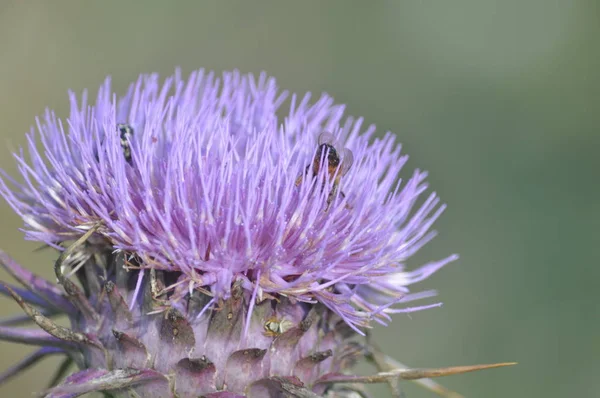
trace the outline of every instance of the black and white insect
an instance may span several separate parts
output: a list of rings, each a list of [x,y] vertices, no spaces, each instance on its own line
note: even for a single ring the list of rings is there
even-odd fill
[[[131,164],[132,160],[130,143],[134,133],[134,131],[130,124],[123,124],[119,123],[117,126],[117,130],[120,135],[120,141],[121,145],[124,155],[126,161]]]

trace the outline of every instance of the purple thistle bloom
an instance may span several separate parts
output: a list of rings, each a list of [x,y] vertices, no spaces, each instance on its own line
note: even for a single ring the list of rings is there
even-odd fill
[[[124,97],[117,99],[107,78],[93,106],[89,106],[85,92],[79,102],[71,93],[71,114],[65,122],[49,110],[28,136],[28,158],[22,151],[16,156],[23,182],[17,182],[4,173],[0,181],[0,193],[24,220],[26,237],[64,251],[64,243],[76,240],[93,228],[90,238],[58,263],[67,295],[49,286],[32,296],[46,298],[51,293],[67,302],[59,308],[66,313],[84,312],[103,313],[102,299],[118,289],[101,284],[112,280],[120,290],[118,311],[113,304],[112,326],[79,324],[78,332],[92,334],[106,350],[115,349],[110,332],[132,328],[121,318],[146,319],[147,314],[177,312],[194,328],[195,341],[212,338],[206,327],[200,332],[197,323],[210,324],[223,306],[243,297],[240,349],[265,349],[300,324],[319,303],[328,309],[318,319],[340,319],[359,334],[374,321],[386,324],[389,314],[414,311],[441,305],[406,306],[407,302],[435,295],[431,291],[412,293],[407,289],[458,257],[453,255],[409,271],[404,266],[409,258],[436,235],[430,227],[445,208],[433,192],[419,206],[415,205],[427,189],[426,172],[416,171],[407,182],[397,182],[398,173],[407,160],[391,133],[376,139],[374,126],[363,127],[363,119],[344,118],[344,109],[325,94],[312,104],[308,94],[301,98],[294,95],[281,113],[288,93],[279,91],[273,78],[226,73],[219,79],[201,70],[182,81],[179,71],[161,85],[157,75],[141,76]],[[87,352],[83,367],[91,369],[68,381],[75,384],[106,378],[111,367]],[[173,365],[145,367],[144,375],[111,372],[113,391],[130,379],[159,380]],[[205,345],[202,352],[196,342],[185,350],[210,359],[220,373],[234,348],[221,355]],[[77,275],[89,304],[74,304],[66,276]],[[252,322],[264,302],[279,306],[277,320]],[[156,348],[165,336],[157,331],[161,338],[137,336],[150,352],[167,363],[171,360]],[[294,355],[294,363],[315,350],[315,343],[306,343],[307,348]],[[321,371],[301,379],[308,387],[327,371]],[[319,146],[324,131],[335,138],[331,145]],[[146,304],[149,283],[155,303],[149,312]],[[121,369],[143,367],[127,359]],[[102,278],[89,276],[95,268],[104,269]],[[190,309],[192,298],[199,294],[204,297]],[[224,384],[216,383],[215,391],[226,391]],[[253,395],[239,386],[231,391]],[[35,300],[21,295],[25,301],[36,306]],[[279,320],[288,317],[289,327]],[[266,376],[258,374],[250,382]]]

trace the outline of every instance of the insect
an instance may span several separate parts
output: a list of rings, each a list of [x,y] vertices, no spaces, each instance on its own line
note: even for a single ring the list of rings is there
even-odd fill
[[[264,335],[271,337],[276,337],[291,329],[295,325],[291,321],[284,318],[279,319],[278,320],[276,316],[272,316],[265,322],[264,327]]]
[[[131,164],[132,160],[130,143],[134,132],[133,128],[128,124],[117,124],[117,129],[120,135],[120,141],[121,145],[124,155],[126,161]]]
[[[332,188],[328,195],[327,202],[327,209],[336,196],[341,178],[349,171],[353,163],[353,153],[347,148],[343,148],[343,156],[340,158],[340,152],[334,147],[335,138],[331,133],[325,132],[319,136],[317,148],[312,165],[306,167],[305,176],[311,171],[314,179],[317,176],[322,165],[326,165],[329,176],[333,181]],[[300,175],[295,182],[297,187],[302,183],[303,175]],[[340,191],[340,195],[343,199],[345,196],[344,192]]]

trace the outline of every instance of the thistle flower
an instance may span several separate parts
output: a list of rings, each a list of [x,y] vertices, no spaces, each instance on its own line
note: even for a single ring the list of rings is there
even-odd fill
[[[433,192],[416,205],[426,190],[425,173],[417,170],[407,182],[398,182],[397,175],[406,160],[391,133],[376,139],[373,125],[364,129],[362,119],[343,118],[344,109],[325,94],[311,105],[309,96],[293,96],[284,110],[287,93],[279,91],[273,79],[226,73],[219,79],[201,70],[183,80],[178,72],[161,84],[156,75],[143,76],[118,100],[108,78],[99,91],[95,104],[90,106],[85,92],[79,101],[71,92],[71,115],[64,121],[48,110],[28,137],[28,158],[23,151],[15,155],[23,182],[19,182],[4,173],[0,183],[0,193],[24,221],[25,237],[61,251],[54,270],[62,289],[24,269],[2,252],[0,262],[25,288],[3,284],[0,292],[13,296],[40,329],[14,329],[15,318],[0,325],[0,339],[42,346],[26,364],[51,354],[63,353],[81,369],[47,391],[46,397],[71,397],[102,390],[111,396],[190,397],[349,396],[351,389],[333,385],[362,356],[370,355],[357,340],[374,322],[387,324],[391,314],[433,308],[440,303],[412,305],[406,303],[433,296],[435,292],[411,292],[408,288],[457,258],[453,255],[409,271],[405,267],[406,260],[434,236],[431,225],[444,209]],[[60,327],[51,318],[66,313],[72,327]],[[22,363],[8,372],[7,377],[25,367]]]

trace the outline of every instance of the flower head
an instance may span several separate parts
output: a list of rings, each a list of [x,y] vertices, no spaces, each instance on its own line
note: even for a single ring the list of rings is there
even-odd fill
[[[179,359],[195,354],[224,367],[238,348],[265,349],[291,330],[311,328],[300,323],[318,318],[319,329],[291,361],[295,364],[314,349],[316,337],[338,328],[336,318],[359,333],[374,320],[384,324],[392,313],[407,312],[439,305],[405,306],[410,301],[432,296],[433,292],[409,293],[408,286],[424,279],[454,259],[454,255],[408,272],[404,263],[435,235],[430,227],[444,209],[433,192],[417,205],[427,188],[425,172],[415,171],[408,181],[398,181],[398,173],[407,160],[391,133],[377,139],[374,126],[363,127],[363,119],[344,118],[344,109],[325,94],[311,104],[309,95],[288,99],[271,78],[226,73],[219,79],[201,70],[183,80],[178,72],[161,84],[156,75],[141,76],[124,97],[116,99],[108,78],[99,91],[95,104],[89,106],[85,92],[79,101],[71,94],[71,115],[64,121],[48,110],[28,137],[29,158],[22,152],[15,155],[24,181],[20,183],[6,175],[0,180],[0,193],[24,220],[26,237],[64,251],[64,243],[87,237],[63,257],[56,273],[67,291],[65,307],[73,313],[91,307],[85,326],[78,322],[80,333],[93,333],[104,350],[115,350],[125,331],[134,329],[135,319],[158,330],[154,338],[137,332],[136,340],[167,365],[143,365],[154,372],[168,372],[174,365],[156,348],[164,338],[163,325],[186,324],[195,340],[185,339]],[[210,332],[221,309],[240,304],[244,310],[224,312],[239,317],[239,340],[232,349]],[[95,317],[111,306],[112,334]],[[89,353],[84,368],[112,368]],[[84,292],[69,291],[67,272],[77,276]],[[226,355],[199,345],[199,341],[218,341]],[[86,296],[87,304],[72,304],[74,295]],[[107,376],[87,371],[84,380]],[[310,385],[319,372],[302,379]]]

